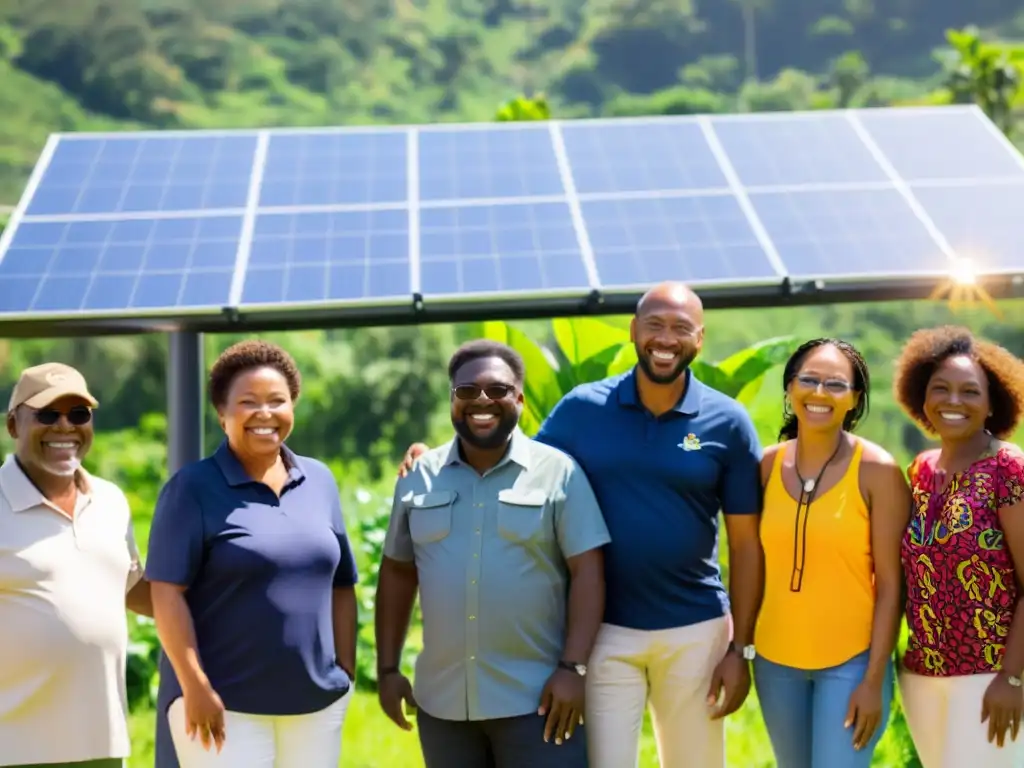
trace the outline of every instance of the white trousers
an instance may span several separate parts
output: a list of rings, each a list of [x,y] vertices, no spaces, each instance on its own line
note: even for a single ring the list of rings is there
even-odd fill
[[[168,721],[180,768],[337,768],[340,759],[343,723],[354,689],[350,689],[346,695],[326,709],[305,715],[285,716],[268,716],[225,711],[225,740],[220,754],[213,745],[207,752],[198,736],[192,739],[186,734],[183,698],[177,698],[168,709]]]
[[[1009,740],[1009,733],[1002,749],[988,740],[988,723],[981,723],[982,699],[995,674],[980,674],[949,677],[929,677],[901,671],[899,681],[906,719],[923,768],[1019,768],[1024,765],[1024,735],[1019,734],[1015,742]]]
[[[646,705],[650,703],[661,768],[725,768],[725,733],[723,720],[711,721],[712,708],[706,702],[713,670],[724,656],[731,636],[731,623],[728,616],[686,627],[652,631],[635,630],[606,624],[601,627],[588,665],[585,720],[590,768],[630,768],[638,765],[640,737]]]

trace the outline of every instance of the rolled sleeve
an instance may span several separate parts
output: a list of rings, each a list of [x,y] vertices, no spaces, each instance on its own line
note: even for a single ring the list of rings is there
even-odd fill
[[[146,578],[152,582],[163,582],[189,587],[197,576],[204,553],[204,530],[201,505],[189,477],[179,472],[166,483],[159,495],[151,526],[146,567]]]
[[[729,453],[728,463],[722,476],[720,491],[721,504],[723,513],[727,515],[745,515],[760,514],[761,508],[760,463],[762,456],[762,450],[755,426],[745,411],[739,411],[736,415],[734,442]]]
[[[582,469],[574,460],[567,472],[563,485],[563,497],[556,511],[556,528],[559,545],[564,557],[568,559],[608,544],[611,540],[602,512],[587,478]]]
[[[333,579],[333,586],[337,588],[354,587],[358,582],[358,573],[350,540],[348,536],[339,495],[334,494],[332,508],[332,526],[340,547],[341,557]]]
[[[412,562],[416,558],[409,525],[407,505],[402,501],[405,493],[405,484],[400,481],[396,486],[394,494],[390,518],[384,544],[384,555],[389,558],[401,562]]]
[[[125,537],[126,545],[130,559],[130,563],[126,586],[126,593],[132,589],[143,577],[143,569],[139,553],[132,520],[129,514]]]

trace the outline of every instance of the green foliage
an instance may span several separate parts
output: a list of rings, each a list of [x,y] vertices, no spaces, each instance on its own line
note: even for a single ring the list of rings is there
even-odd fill
[[[353,496],[357,505],[356,524],[349,532],[359,567],[360,581],[356,588],[359,611],[359,629],[357,651],[357,684],[360,689],[376,691],[378,682],[376,672],[376,656],[374,634],[375,601],[379,569],[383,554],[383,547],[391,510],[391,498],[368,488],[358,488]],[[407,642],[403,650],[402,663],[408,668],[412,663],[419,648],[418,640],[419,628],[418,617],[414,617]]]
[[[126,670],[126,688],[129,711],[148,710],[155,706],[159,681],[158,668],[160,645],[153,619],[133,615],[129,616],[129,639]]]
[[[1024,48],[1006,46],[983,41],[977,28],[972,26],[961,30],[949,30],[947,38],[954,55],[946,58],[947,77],[945,83],[956,103],[977,103],[990,119],[1006,133],[1010,133],[1013,126],[1012,106],[1021,88],[1021,67],[1024,62]]]
[[[243,3],[210,3],[197,0],[154,0],[140,4],[105,0],[12,0],[0,4],[0,192],[0,204],[14,204],[48,134],[53,131],[227,127],[549,119],[552,110],[565,117],[605,114],[685,114],[747,110],[816,109],[934,98],[936,68],[930,53],[948,29],[971,23],[1009,29],[1018,9],[1008,0],[993,0],[981,8],[943,0],[923,11],[898,4],[823,0],[808,10],[794,0],[721,3],[575,3],[570,0],[500,3],[385,0],[343,4],[326,0],[259,0]],[[494,115],[495,93],[544,93],[513,98]]]
[[[550,108],[545,97],[541,95],[532,98],[524,96],[519,96],[507,102],[500,106],[496,115],[496,120],[500,122],[509,121],[525,121],[548,120],[551,116]]]

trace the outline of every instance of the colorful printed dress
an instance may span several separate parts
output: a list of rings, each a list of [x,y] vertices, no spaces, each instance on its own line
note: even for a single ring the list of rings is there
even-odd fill
[[[929,676],[949,676],[999,672],[1018,594],[1014,564],[1004,540],[997,511],[1024,501],[1024,453],[1014,446],[1000,443],[998,449],[983,456],[962,472],[956,473],[932,505],[939,450],[925,451],[914,460],[908,471],[914,502],[911,521],[902,541],[901,554],[908,594],[906,612],[910,635],[903,665],[909,672]]]

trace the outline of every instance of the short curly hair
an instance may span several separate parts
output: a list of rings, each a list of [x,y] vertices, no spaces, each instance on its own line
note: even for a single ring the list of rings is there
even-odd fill
[[[488,358],[496,358],[505,362],[512,371],[516,384],[522,385],[525,377],[525,364],[520,354],[510,346],[488,339],[476,339],[465,343],[458,348],[450,359],[448,370],[449,380],[453,382],[458,371],[466,364],[474,360]]]
[[[282,348],[272,343],[256,339],[251,339],[237,343],[224,350],[212,366],[208,381],[208,393],[214,407],[222,407],[226,402],[230,388],[239,374],[252,370],[267,367],[277,371],[286,379],[292,400],[298,400],[301,388],[301,376],[293,358]]]
[[[894,381],[894,394],[897,401],[909,416],[929,433],[934,434],[935,430],[923,412],[928,383],[939,365],[950,357],[966,356],[975,361],[985,373],[988,385],[992,416],[987,419],[985,426],[992,434],[1002,439],[1012,434],[1018,425],[1024,412],[1024,362],[1003,347],[975,338],[967,328],[947,325],[934,328],[918,330],[909,338],[896,362]]]

